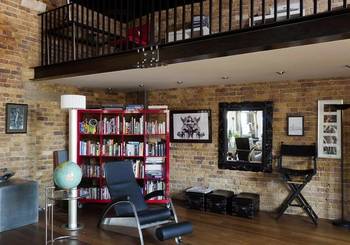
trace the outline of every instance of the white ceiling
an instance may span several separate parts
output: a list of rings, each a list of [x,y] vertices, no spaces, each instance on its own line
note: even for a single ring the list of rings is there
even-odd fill
[[[350,65],[350,39],[281,49],[279,49],[203,60],[173,64],[161,67],[144,69],[136,69],[96,74],[92,75],[50,80],[49,83],[67,84],[87,88],[111,88],[121,90],[136,90],[141,83],[148,89],[162,89],[178,87],[186,87],[253,82],[266,81],[301,80],[302,79],[320,79],[331,78],[350,77],[350,69],[345,67],[345,65]],[[279,70],[286,72],[283,76],[276,74]],[[176,81],[184,81],[180,86]],[[228,75],[228,79],[221,78]]]

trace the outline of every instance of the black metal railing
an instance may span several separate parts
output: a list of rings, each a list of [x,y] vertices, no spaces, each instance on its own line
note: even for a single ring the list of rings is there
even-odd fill
[[[297,18],[348,7],[347,0],[258,0],[75,0],[69,4],[41,14],[41,65],[43,66],[71,61],[91,58],[153,46],[211,35],[218,33],[235,31]]]

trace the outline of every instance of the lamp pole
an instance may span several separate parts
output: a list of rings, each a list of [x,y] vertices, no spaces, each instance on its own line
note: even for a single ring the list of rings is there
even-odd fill
[[[348,109],[350,108],[350,104],[335,104],[337,105],[333,105],[333,106],[336,110],[341,111],[340,122],[341,120],[341,218],[338,220],[333,221],[333,225],[345,228],[350,229],[350,221],[346,220],[344,216],[344,208],[345,210],[344,203],[344,141],[343,137],[344,135],[343,114],[344,110]]]
[[[61,109],[69,109],[69,161],[77,163],[77,150],[78,126],[78,116],[77,109],[86,109],[86,97],[78,95],[61,95]],[[69,197],[73,199],[68,201],[68,223],[62,226],[71,231],[78,230],[83,228],[83,226],[77,222],[77,204],[78,190],[76,187],[69,190]]]

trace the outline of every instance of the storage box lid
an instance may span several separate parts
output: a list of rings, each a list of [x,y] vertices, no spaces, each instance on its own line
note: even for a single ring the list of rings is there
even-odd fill
[[[233,191],[223,190],[217,189],[219,190],[214,190],[211,194],[210,192],[210,196],[218,196],[222,197],[229,198],[233,196],[234,196],[234,192]]]

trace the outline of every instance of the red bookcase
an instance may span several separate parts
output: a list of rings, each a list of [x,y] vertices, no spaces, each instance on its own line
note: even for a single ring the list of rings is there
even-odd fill
[[[168,197],[169,193],[169,110],[138,110],[134,111],[122,110],[97,110],[78,110],[78,140],[77,144],[78,152],[78,156],[77,161],[83,171],[83,179],[79,187],[79,192],[87,194],[87,198],[79,200],[80,203],[106,203],[110,202],[110,198],[106,186],[103,170],[103,166],[106,162],[122,160],[128,159],[133,161],[133,166],[136,179],[139,184],[141,189],[144,194],[160,189],[164,190]],[[168,203],[168,199],[157,199],[149,200],[148,203]]]

